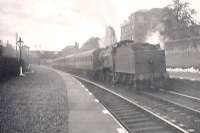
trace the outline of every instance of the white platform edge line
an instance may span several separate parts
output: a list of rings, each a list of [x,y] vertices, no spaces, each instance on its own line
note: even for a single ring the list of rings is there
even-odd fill
[[[129,133],[125,127],[117,120],[107,108],[99,101],[100,107],[101,105],[103,109],[104,108],[109,111],[109,115],[113,118],[111,119],[115,119],[113,120],[126,132],[124,133]]]

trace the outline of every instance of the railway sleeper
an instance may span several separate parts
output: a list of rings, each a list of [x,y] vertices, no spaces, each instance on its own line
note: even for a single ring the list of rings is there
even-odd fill
[[[155,125],[151,125],[145,126],[146,125],[141,125],[141,127],[134,126],[132,127],[128,127],[132,129],[131,130],[135,133],[144,133],[142,132],[146,133],[144,132],[148,133],[152,133],[150,132],[155,133],[155,131],[159,132],[160,133],[161,130],[162,132],[164,127]]]
[[[113,111],[118,112],[125,110],[129,110],[134,111],[136,111],[131,108],[132,107],[125,106],[127,107],[111,107],[109,106]],[[126,108],[127,109],[125,109],[125,108]]]
[[[132,116],[134,116],[138,114],[138,112],[133,112],[129,113],[122,113],[118,114],[119,117]]]
[[[131,111],[127,112],[122,112],[118,111],[120,112],[114,112],[120,116],[123,116],[127,115],[131,116],[135,116],[142,113],[139,113],[141,112],[135,111],[129,112]]]
[[[136,110],[128,109],[125,110],[121,109],[123,110],[119,109],[110,109],[117,114],[123,113],[128,112],[126,113],[131,112],[138,112]]]
[[[127,120],[126,119],[125,123],[130,124],[139,123],[140,122],[149,121],[151,119],[147,118],[143,117],[144,118],[138,118]]]
[[[138,111],[135,110],[121,110],[117,112],[115,112],[116,114],[125,113],[132,113],[132,112],[136,113]],[[139,113],[140,112],[138,112],[138,113]]]
[[[152,121],[142,121],[144,122],[133,123],[127,126],[130,128],[142,128],[145,127],[143,128],[150,127],[157,127],[158,125],[156,122]],[[160,127],[162,127],[161,125]]]
[[[145,118],[146,116],[146,115],[139,113],[137,114],[139,115],[129,116],[131,115],[128,116],[120,117],[120,119],[125,121],[131,119],[141,118]]]
[[[117,104],[115,104],[111,103],[113,104],[108,104],[109,106],[115,108],[121,107],[130,108],[134,108],[130,106],[131,105],[125,104],[120,104],[120,107],[119,104],[115,103]]]

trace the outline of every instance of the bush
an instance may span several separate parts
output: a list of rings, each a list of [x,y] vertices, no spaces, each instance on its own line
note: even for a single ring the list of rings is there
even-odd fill
[[[8,78],[16,76],[19,74],[19,67],[20,65],[18,59],[14,57],[4,57],[0,56],[0,78],[1,80],[5,78]],[[22,61],[22,65],[24,69],[23,68],[23,72],[25,72],[26,64],[24,61]]]

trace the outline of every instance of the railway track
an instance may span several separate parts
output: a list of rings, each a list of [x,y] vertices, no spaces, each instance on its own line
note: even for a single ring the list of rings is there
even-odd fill
[[[77,78],[88,88],[90,92],[92,92],[95,97],[109,110],[111,114],[115,116],[115,117],[129,132],[134,133],[188,133],[190,132],[186,130],[166,119],[153,112],[141,105],[136,101],[130,100],[124,97],[123,97],[116,93],[111,91],[100,85],[90,82],[89,81],[79,77],[75,76]]]
[[[200,98],[193,96],[191,96],[185,93],[183,93],[172,91],[168,91],[169,93],[174,94],[176,95],[185,97],[191,99],[195,100],[200,102]],[[165,90],[160,90],[163,91],[165,92]],[[195,93],[196,93],[196,92],[195,91]]]
[[[145,105],[154,112],[155,112],[159,115],[166,117],[164,118],[183,128],[189,132],[195,133],[199,133],[200,131],[200,115],[199,111],[189,107],[186,106],[188,105],[181,104],[174,101],[172,100],[174,99],[168,99],[164,97],[166,96],[160,96],[149,93],[142,92],[142,96],[143,95],[145,96],[141,99],[142,98],[137,98],[138,101],[144,105]],[[152,102],[147,102],[147,98],[151,101]],[[146,96],[146,100],[145,98]]]
[[[198,114],[200,114],[200,100],[199,98],[190,96],[185,94],[179,93],[173,91],[169,91],[161,90],[160,92],[154,93],[147,93],[147,95],[150,95],[156,98],[163,99],[161,100],[167,101],[178,106],[182,107],[186,109],[194,112]]]
[[[146,95],[149,95],[156,99],[161,100],[166,103],[169,103],[170,105],[174,105],[174,109],[173,111],[177,112],[175,116],[170,116],[178,120],[179,115],[183,115],[183,118],[185,115],[185,120],[183,123],[189,127],[190,127],[190,131],[198,133],[200,132],[200,99],[196,97],[191,96],[186,94],[178,93],[179,92],[169,91],[161,90],[161,92],[155,93],[146,93]],[[179,110],[176,108],[180,108]],[[182,107],[182,111],[181,109]]]

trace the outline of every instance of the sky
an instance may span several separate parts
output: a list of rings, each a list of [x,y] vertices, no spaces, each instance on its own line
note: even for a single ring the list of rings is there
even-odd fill
[[[102,38],[105,34],[105,30],[106,26],[113,26],[116,32],[119,41],[120,35],[120,26],[124,20],[127,20],[129,15],[135,11],[141,9],[145,9],[158,8],[163,7],[171,3],[171,0],[0,0],[0,40],[8,41],[14,44],[15,42],[15,36],[17,32],[26,45],[30,46],[31,49],[54,50],[60,50],[66,46],[70,45],[74,45],[76,40],[81,45],[91,37],[93,36]],[[200,0],[186,0],[191,3],[191,7],[195,8],[198,12],[197,19],[200,20],[199,16],[200,12],[198,9],[200,5]]]

